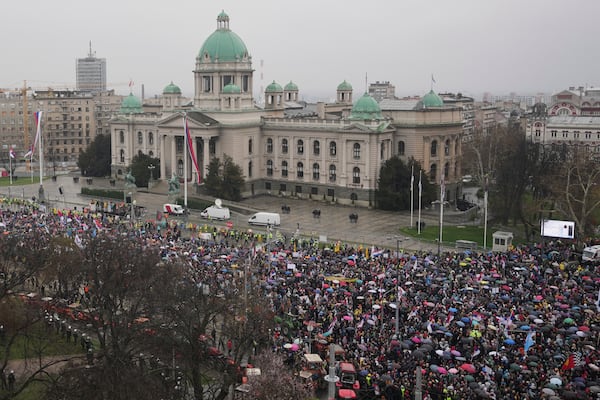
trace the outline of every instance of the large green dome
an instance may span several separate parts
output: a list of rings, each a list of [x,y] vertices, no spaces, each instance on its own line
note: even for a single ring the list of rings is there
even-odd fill
[[[181,94],[181,89],[171,81],[171,83],[164,88],[163,93],[164,94]]]
[[[265,91],[266,93],[275,92],[283,92],[283,90],[282,86],[277,83],[274,81],[266,87]]]
[[[241,38],[229,29],[229,16],[222,10],[217,19],[218,25],[217,30],[210,35],[205,41],[200,50],[198,56],[203,60],[208,56],[211,61],[223,61],[228,62],[240,60],[248,56],[247,48]]]
[[[365,93],[353,106],[351,114],[350,119],[365,120],[376,120],[383,119],[381,112],[381,109],[376,100],[367,93]]]
[[[345,80],[343,82],[338,85],[337,90],[340,91],[344,91],[353,90],[352,85]]]
[[[225,86],[224,87],[222,93],[227,94],[237,94],[241,93],[241,90],[239,86],[230,83]]]
[[[286,90],[284,91],[298,91],[298,86],[294,83],[291,80],[289,83],[285,85],[284,89]]]
[[[131,92],[130,95],[124,98],[121,104],[120,113],[123,114],[136,114],[143,113],[142,104],[141,100],[135,96]]]
[[[437,107],[441,107],[445,104],[444,103],[441,97],[438,95],[432,90],[430,92],[423,96],[422,101],[422,103],[425,108]]]

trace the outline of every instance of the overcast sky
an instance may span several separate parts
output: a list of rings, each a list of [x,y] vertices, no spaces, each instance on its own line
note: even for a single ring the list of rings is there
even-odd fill
[[[1,29],[0,88],[12,88],[23,85],[25,79],[31,87],[75,87],[75,59],[87,56],[90,40],[97,57],[106,58],[108,86],[126,95],[130,78],[134,81],[133,93],[140,96],[143,83],[146,97],[158,94],[171,81],[181,87],[184,95],[192,96],[195,58],[204,41],[216,28],[216,18],[222,9],[230,16],[230,28],[243,39],[253,59],[255,95],[273,80],[283,85],[292,79],[299,87],[301,97],[312,100],[333,98],[338,84],[345,79],[353,85],[356,99],[365,89],[365,74],[369,82],[388,81],[395,85],[397,96],[421,95],[429,91],[434,76],[434,90],[458,92],[478,96],[487,91],[495,94],[553,92],[572,86],[600,86],[600,54],[598,42],[600,35],[600,1],[596,0],[309,0],[224,0],[220,1],[186,0],[110,0],[96,1],[74,0],[21,0],[4,3]]]

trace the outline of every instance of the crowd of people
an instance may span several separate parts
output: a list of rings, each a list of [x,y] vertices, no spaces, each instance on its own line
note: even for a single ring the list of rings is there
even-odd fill
[[[419,389],[423,399],[589,399],[600,398],[600,362],[597,348],[600,337],[600,271],[597,265],[581,263],[572,243],[553,240],[513,248],[503,253],[475,251],[431,253],[377,248],[373,246],[333,243],[325,245],[298,237],[288,240],[269,239],[260,233],[186,224],[167,218],[149,221],[129,221],[91,209],[77,210],[50,210],[42,216],[33,206],[4,203],[2,209],[2,227],[8,232],[19,229],[42,229],[51,234],[63,234],[84,245],[88,238],[107,233],[129,233],[161,248],[162,256],[185,258],[196,281],[218,285],[218,290],[240,289],[239,270],[231,268],[233,263],[249,259],[251,278],[271,301],[276,328],[272,333],[272,348],[294,359],[304,352],[326,350],[331,343],[343,348],[342,358],[356,366],[361,386],[358,396],[389,399],[412,398]],[[417,387],[417,376],[423,383]]]

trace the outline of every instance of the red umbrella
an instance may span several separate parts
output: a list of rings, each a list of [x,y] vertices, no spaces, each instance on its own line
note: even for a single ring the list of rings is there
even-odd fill
[[[476,371],[475,365],[467,363],[463,363],[459,368],[466,372],[471,373],[475,373]]]

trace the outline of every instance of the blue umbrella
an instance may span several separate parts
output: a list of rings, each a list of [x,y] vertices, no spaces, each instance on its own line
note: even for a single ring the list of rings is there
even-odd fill
[[[326,291],[330,293],[332,293],[334,290],[331,288],[327,288]]]
[[[461,321],[466,324],[470,323],[470,319],[467,317],[462,317],[460,321]]]
[[[452,337],[453,335],[453,333],[448,331],[449,332],[445,332],[444,335],[448,337]]]
[[[461,321],[458,321],[456,324],[460,327],[465,327],[465,323]]]
[[[448,311],[452,313],[455,313],[459,310],[453,307],[449,308]]]
[[[508,345],[514,345],[516,343],[512,338],[508,338],[504,340],[504,343]]]
[[[527,331],[530,330],[530,326],[528,325],[524,325],[520,326],[520,329],[523,330]]]

